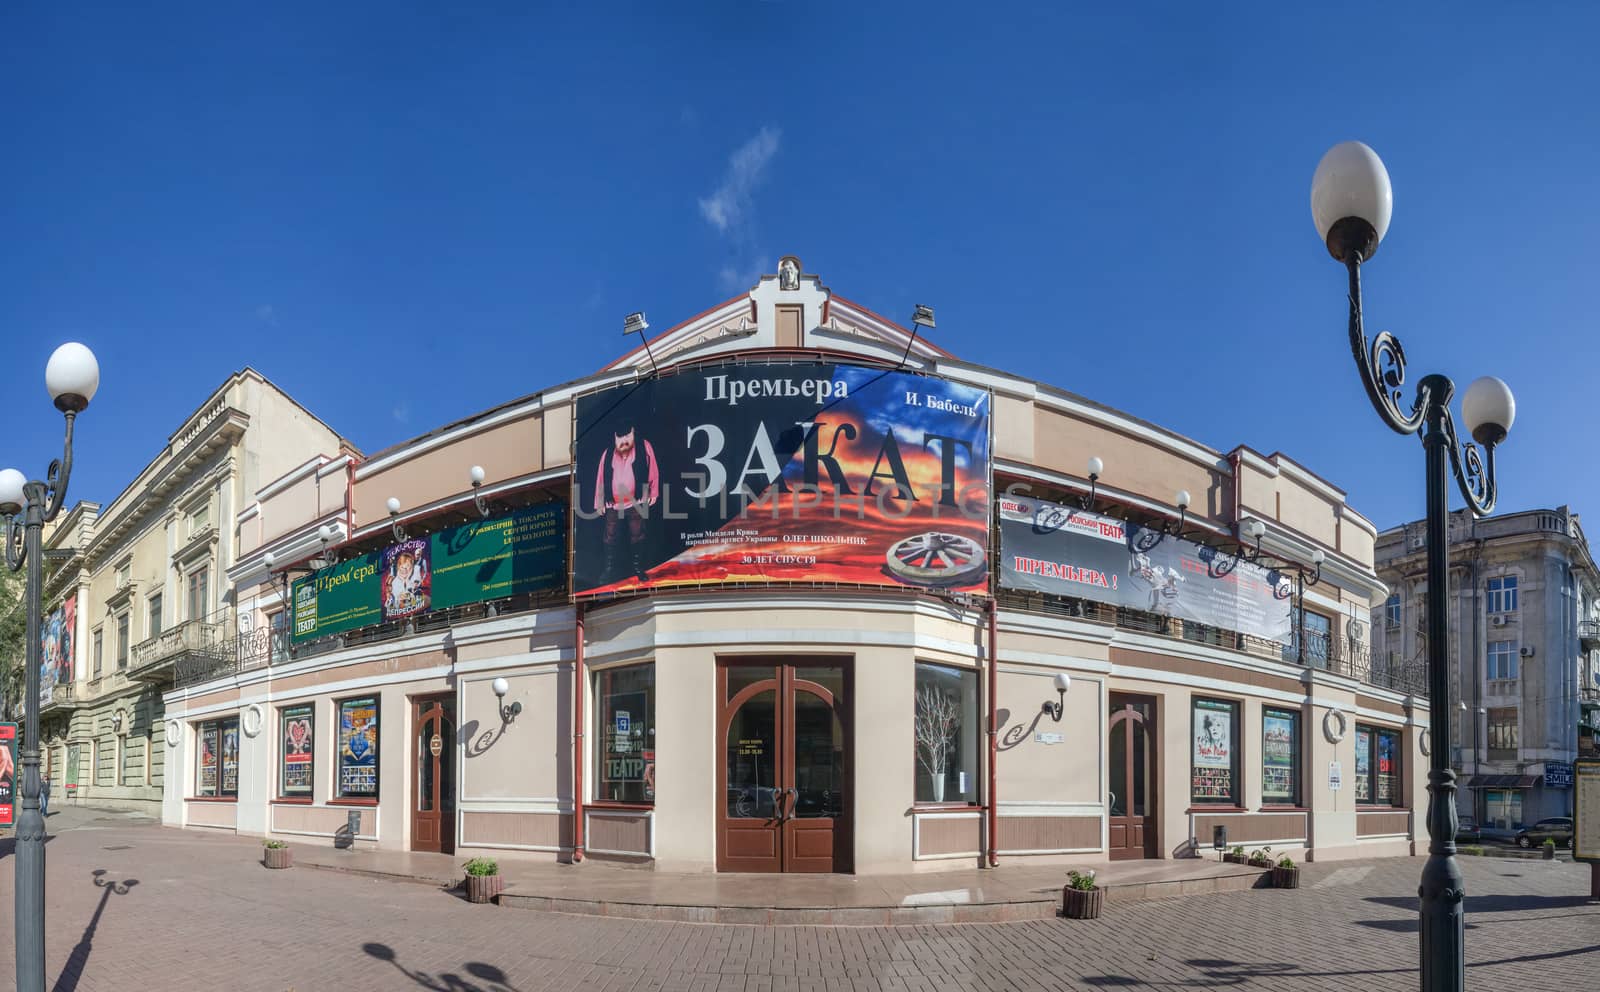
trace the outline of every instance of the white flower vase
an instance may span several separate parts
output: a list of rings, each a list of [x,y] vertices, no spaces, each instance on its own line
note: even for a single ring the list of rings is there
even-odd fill
[[[932,802],[943,802],[944,798],[946,779],[942,771],[929,777],[930,781],[932,797]]]

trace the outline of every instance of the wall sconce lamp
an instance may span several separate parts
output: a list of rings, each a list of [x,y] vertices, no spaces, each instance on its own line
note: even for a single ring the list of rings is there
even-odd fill
[[[318,528],[318,538],[322,548],[321,557],[325,567],[332,564],[336,564],[339,556],[336,550],[329,547],[335,533],[329,525],[324,524]]]
[[[391,522],[393,537],[397,543],[405,542],[408,538],[406,532],[399,522],[399,515],[401,508],[401,504],[397,497],[389,497],[386,506]]]
[[[1213,848],[1219,853],[1219,857],[1227,848],[1227,831],[1225,825],[1216,825],[1213,829]]]
[[[1098,457],[1091,457],[1087,463],[1087,471],[1090,484],[1090,489],[1087,498],[1079,499],[1083,510],[1092,510],[1095,502],[1096,490],[1098,480],[1104,469],[1103,461]]]
[[[1070,677],[1066,672],[1056,673],[1054,680],[1054,686],[1058,693],[1058,701],[1053,703],[1046,701],[1041,708],[1050,715],[1053,721],[1060,722],[1064,712],[1064,696],[1070,687],[1071,681]]]
[[[1253,539],[1254,543],[1253,548],[1247,549],[1242,547],[1239,557],[1248,562],[1256,562],[1262,555],[1261,541],[1266,531],[1266,525],[1261,520],[1252,518],[1242,522],[1240,529],[1242,538]]]
[[[478,465],[472,465],[469,471],[469,476],[473,492],[473,498],[475,506],[481,517],[486,518],[490,515],[490,511],[482,499],[481,492],[486,476],[484,468]]]
[[[624,321],[624,335],[639,334],[652,367],[652,372],[658,371],[646,337],[644,332],[649,328],[644,311],[638,311],[626,315]]]
[[[1181,537],[1191,496],[1188,490],[1179,490],[1175,495],[1175,502],[1179,510],[1179,516],[1176,526],[1165,522],[1158,528],[1139,527],[1132,530],[1133,549],[1141,553],[1148,552],[1160,544],[1166,536]]]
[[[503,701],[509,690],[509,685],[505,677],[496,677],[490,685],[499,702],[500,714],[503,724],[510,724],[522,712],[522,704],[519,700],[507,705]]]

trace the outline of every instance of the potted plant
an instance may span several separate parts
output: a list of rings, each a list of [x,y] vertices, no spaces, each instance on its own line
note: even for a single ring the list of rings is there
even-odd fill
[[[472,903],[490,903],[494,897],[503,891],[503,879],[499,872],[498,864],[495,859],[486,857],[476,857],[464,863],[468,901]]]
[[[914,723],[914,734],[918,759],[930,778],[932,801],[943,802],[947,770],[959,721],[959,707],[955,696],[931,685],[926,685],[917,690]]]
[[[1542,843],[1543,858],[1546,860],[1554,860],[1556,851],[1556,844],[1554,838],[1548,838]]]
[[[1270,847],[1265,847],[1251,853],[1248,860],[1248,864],[1253,867],[1264,868],[1270,869],[1273,865],[1272,856]]]
[[[1085,872],[1069,871],[1067,884],[1063,887],[1063,915],[1068,918],[1079,919],[1095,919],[1100,917],[1103,906],[1104,890],[1097,887],[1096,880],[1096,872],[1092,869]]]
[[[1224,855],[1225,862],[1236,864],[1246,864],[1246,857],[1243,845],[1235,845],[1231,850]]]
[[[1272,869],[1273,886],[1277,888],[1294,889],[1299,888],[1299,881],[1300,869],[1289,856],[1283,856]]]
[[[270,839],[264,842],[264,865],[270,869],[286,869],[292,867],[292,851],[285,841]]]

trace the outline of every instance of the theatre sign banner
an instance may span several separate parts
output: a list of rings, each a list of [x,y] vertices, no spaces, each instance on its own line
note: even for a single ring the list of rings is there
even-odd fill
[[[1001,550],[1000,586],[1070,596],[1174,617],[1284,643],[1291,637],[1290,581],[1274,572],[1172,536],[1157,541],[1158,534],[1130,523],[1056,503],[1022,497],[1004,496],[997,499]]]
[[[985,390],[926,376],[850,365],[799,363],[695,369],[620,385],[578,399],[575,420],[573,593],[580,596],[680,585],[732,582],[831,582],[985,592],[990,484],[990,401]]]

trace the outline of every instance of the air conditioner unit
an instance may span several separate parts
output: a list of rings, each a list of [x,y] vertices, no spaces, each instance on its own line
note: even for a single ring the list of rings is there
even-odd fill
[[[1494,615],[1490,617],[1490,625],[1497,627],[1504,626],[1506,623],[1506,617],[1502,615]]]
[[[1535,648],[1532,646],[1524,646],[1520,648],[1520,655],[1526,658],[1535,656]]]

